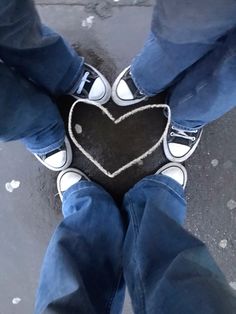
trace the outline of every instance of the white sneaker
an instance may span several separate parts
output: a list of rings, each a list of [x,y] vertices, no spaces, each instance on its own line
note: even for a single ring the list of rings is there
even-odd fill
[[[77,99],[94,101],[100,104],[101,105],[107,103],[111,96],[111,87],[109,83],[105,77],[96,69],[90,65],[88,64],[84,64],[84,73],[82,78],[77,87],[76,85],[71,93],[71,95]]]
[[[182,185],[183,189],[185,189],[187,182],[187,171],[185,167],[181,164],[172,162],[170,163],[169,163],[160,168],[156,173],[157,175],[160,174],[170,177],[176,181],[181,185]]]
[[[84,179],[90,181],[90,180],[84,173],[77,169],[73,168],[68,168],[60,173],[58,176],[57,181],[57,187],[60,198],[63,200],[63,193],[70,188],[70,187]]]
[[[167,159],[171,161],[178,162],[183,162],[185,161],[193,154],[197,147],[200,141],[202,135],[203,129],[201,129],[193,131],[189,131],[181,130],[173,126],[170,126],[166,137],[164,138],[163,143],[164,152]]]
[[[34,154],[34,155],[44,166],[53,171],[61,171],[69,167],[72,161],[72,151],[71,146],[67,137],[65,137],[65,141],[63,145],[59,148],[47,154],[43,155]]]
[[[122,71],[115,81],[112,87],[112,98],[115,103],[120,106],[127,106],[135,104],[147,99],[148,97],[141,93],[137,87],[136,86],[132,78],[130,70],[130,66],[128,67]]]

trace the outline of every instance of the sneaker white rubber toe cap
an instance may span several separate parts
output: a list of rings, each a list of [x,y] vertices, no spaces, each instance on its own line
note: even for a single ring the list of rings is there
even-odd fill
[[[64,141],[65,147],[65,149],[56,152],[48,157],[44,159],[40,158],[40,156],[36,154],[33,155],[44,165],[44,166],[53,171],[61,171],[69,167],[72,162],[72,151],[70,143],[67,137],[65,137],[65,143]]]
[[[92,87],[89,93],[89,99],[93,101],[101,100],[105,95],[106,93],[106,87],[102,79],[101,78],[97,78],[92,86]]]
[[[61,151],[49,157],[44,160],[45,164],[49,167],[57,168],[60,169],[64,167],[67,161],[67,155],[66,151]]]
[[[123,70],[116,79],[112,87],[112,98],[115,103],[119,106],[128,106],[136,104],[141,102],[147,99],[147,96],[143,95],[143,97],[141,97],[135,98],[135,96],[130,89],[124,78],[126,72],[130,70],[130,66],[129,66]]]
[[[118,85],[117,88],[116,93],[117,91],[117,95],[120,99],[127,100],[133,100],[134,98],[132,93],[129,88],[127,84],[124,80],[121,80]]]
[[[172,162],[165,165],[156,172],[156,174],[161,174],[167,176],[171,178],[177,182],[185,189],[187,182],[187,171],[185,167],[181,164]]]
[[[184,145],[177,143],[169,143],[168,145],[170,153],[175,157],[182,157],[184,156],[189,152],[190,148],[189,146]]]
[[[108,102],[111,96],[111,87],[108,81],[102,73],[100,72],[94,67],[92,65],[86,64],[87,66],[95,72],[97,73],[98,77],[95,81],[89,93],[89,100],[95,101],[99,104],[102,105]]]
[[[89,179],[84,173],[77,169],[73,168],[68,168],[60,173],[58,176],[57,181],[57,186],[58,192],[62,201],[63,197],[63,193],[75,184],[79,182],[83,179],[90,181]]]
[[[68,189],[73,185],[77,183],[82,179],[82,175],[78,173],[74,172],[70,171],[72,172],[67,172],[61,177],[60,182],[60,188],[61,192],[65,192]]]

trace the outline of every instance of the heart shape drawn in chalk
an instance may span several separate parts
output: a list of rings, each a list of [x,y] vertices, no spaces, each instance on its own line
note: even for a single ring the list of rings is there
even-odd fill
[[[112,115],[108,110],[108,109],[100,105],[95,102],[86,100],[77,100],[72,106],[70,110],[68,126],[69,132],[71,139],[75,145],[80,151],[84,155],[104,174],[110,178],[114,178],[125,170],[138,163],[147,157],[155,151],[159,147],[167,133],[170,124],[171,118],[171,112],[169,106],[165,104],[151,104],[136,108],[128,112],[116,119]],[[104,115],[116,125],[129,118],[132,118],[136,114],[148,110],[156,108],[159,109],[165,109],[167,113],[167,122],[163,133],[153,145],[143,153],[120,167],[113,172],[108,171],[96,158],[96,156],[92,156],[78,141],[75,136],[74,132],[78,134],[78,127],[81,128],[78,124],[74,125],[73,121],[73,114],[77,105],[78,107],[82,103],[86,103],[87,105],[91,105],[96,107],[101,110]],[[82,129],[79,130],[82,132]]]

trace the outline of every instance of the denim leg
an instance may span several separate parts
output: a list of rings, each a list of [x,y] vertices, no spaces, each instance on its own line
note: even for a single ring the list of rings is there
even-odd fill
[[[202,43],[211,44],[215,42],[216,38],[222,37],[228,31],[236,26],[236,22],[235,18],[236,14],[236,4],[235,0],[210,0],[188,0],[186,3],[186,0],[155,0],[156,4],[154,10],[151,28],[156,36],[177,44]]]
[[[217,119],[235,107],[236,91],[236,28],[227,34],[221,41],[217,48],[210,52],[187,71],[185,75],[172,89],[169,96],[169,102],[172,112],[172,124],[182,129],[190,130],[199,128]]]
[[[198,60],[210,50],[215,47],[216,43],[212,44],[193,43],[185,44],[177,44],[158,37],[151,32],[142,50],[132,61],[131,68],[132,77],[136,85],[142,93],[148,96],[153,96],[167,88],[178,76],[180,74]]]
[[[186,4],[186,0],[157,0],[153,16],[151,28],[151,33],[142,50],[133,61],[131,67],[132,76],[138,88],[147,96],[153,96],[175,82],[181,73],[191,66],[211,50],[217,47],[217,40],[236,25],[236,2],[233,0],[228,0],[226,5],[224,0],[189,0]]]
[[[35,309],[35,314],[49,313],[66,314],[101,314],[109,313],[116,314],[121,313],[124,297],[124,283],[122,273],[122,249],[124,233],[123,226],[119,211],[110,195],[99,186],[91,182],[83,181],[74,185],[63,194],[63,210],[64,220],[57,228],[50,242],[43,264]]]
[[[204,244],[183,229],[182,224],[185,216],[186,204],[182,187],[171,178],[161,175],[153,175],[145,178],[134,186],[126,195],[124,199],[124,205],[130,220],[124,244],[124,276],[131,296],[134,312],[140,314],[231,314],[236,313],[236,299]]]
[[[78,81],[82,75],[83,63],[83,58],[77,55],[76,53],[62,37],[45,26],[43,26],[37,13],[32,0],[26,0],[22,1],[14,0],[1,0],[0,5],[0,57],[5,63],[14,68],[26,77],[31,79],[36,83],[48,91],[53,94],[61,94],[69,92]]]
[[[21,139],[32,153],[37,153],[42,154],[47,153],[61,146],[64,141],[65,134],[64,125],[58,110],[56,106],[49,97],[33,84],[11,69],[6,66],[6,64],[0,62],[0,141],[9,141]]]

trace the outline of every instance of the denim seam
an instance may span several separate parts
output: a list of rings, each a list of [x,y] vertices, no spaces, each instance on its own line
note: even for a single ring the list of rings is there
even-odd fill
[[[197,128],[192,128],[183,126],[172,120],[171,121],[171,125],[176,127],[181,130],[186,131],[195,131],[200,129],[206,124],[201,125],[201,127]],[[167,114],[166,113],[164,108],[163,112],[165,117],[168,118]],[[171,118],[173,118],[173,114],[172,113]],[[167,102],[166,102],[167,104],[169,103]]]
[[[227,59],[235,57],[236,53],[236,49],[229,49],[228,51],[224,56],[221,61],[221,64],[225,62]]]
[[[218,65],[216,69],[214,70],[213,75],[213,76],[217,76],[219,73],[224,63],[228,61],[228,59],[233,58],[235,58],[236,56],[236,49],[229,49],[229,50],[225,55],[218,63]]]
[[[142,310],[141,308],[141,313],[145,313],[145,307],[146,309],[145,303],[145,299],[144,288],[142,282],[141,273],[139,265],[137,261],[136,255],[137,249],[137,243],[136,238],[137,240],[139,227],[138,220],[133,206],[133,204],[132,200],[128,195],[129,200],[129,204],[130,212],[131,219],[133,223],[132,223],[135,236],[135,254],[133,258],[135,258],[135,262],[137,267],[137,274],[139,277],[140,288],[139,286],[140,293],[139,297],[140,297],[142,304],[140,305],[144,308]],[[138,227],[136,227],[137,225]]]
[[[159,181],[157,181],[153,179],[143,179],[143,181],[149,181],[157,183],[164,186],[169,190],[171,191],[182,200],[185,201],[184,197],[183,197],[171,187],[165,183],[162,182],[158,180]]]
[[[202,124],[200,127],[196,128],[192,128],[184,126],[174,121],[173,122],[172,120],[171,125],[174,126],[179,129],[185,131],[191,131],[189,132],[194,131],[196,131],[202,129],[205,125],[206,124]]]
[[[199,92],[209,84],[209,81],[205,81],[205,80],[201,82],[196,86],[196,88],[197,94]]]
[[[189,92],[189,93],[182,97],[176,105],[176,106],[180,106],[179,105],[184,103],[191,99],[194,95],[192,92]]]
[[[116,295],[121,281],[122,275],[123,274],[122,267],[120,267],[120,269],[118,279],[116,284],[114,288],[109,301],[108,301],[106,306],[107,310],[106,312],[109,313],[111,313],[111,309],[113,301]]]
[[[175,105],[177,106],[181,105],[186,102],[190,100],[190,99],[194,97],[194,93],[192,92],[191,92],[187,94],[179,100],[179,102]],[[196,91],[198,92],[202,89],[209,85],[209,80],[207,81],[200,82],[200,84],[197,85],[196,87]],[[199,85],[199,89],[198,86],[198,85]]]
[[[106,310],[105,311],[107,314],[110,313],[112,305],[112,303],[115,297],[116,293],[118,289],[121,278],[122,272],[122,268],[120,264],[119,271],[118,280],[116,282],[113,286],[112,289],[110,296],[107,301],[105,307]],[[111,205],[109,202],[109,210],[110,212]]]
[[[198,128],[194,128],[186,127],[174,121],[172,121],[172,125],[177,127],[178,128],[182,129],[180,130],[193,131],[198,130],[202,128],[205,124],[203,124],[199,127]],[[184,96],[186,97],[182,97],[179,102],[175,105],[175,107],[180,106],[184,103],[188,101],[189,100],[194,97],[194,93],[188,93],[188,94]],[[198,92],[205,88],[209,85],[209,80],[207,81],[203,81],[197,86],[196,87],[196,92]],[[216,74],[214,73],[218,70],[215,70],[212,75],[213,76]],[[173,115],[172,116],[173,118]]]

